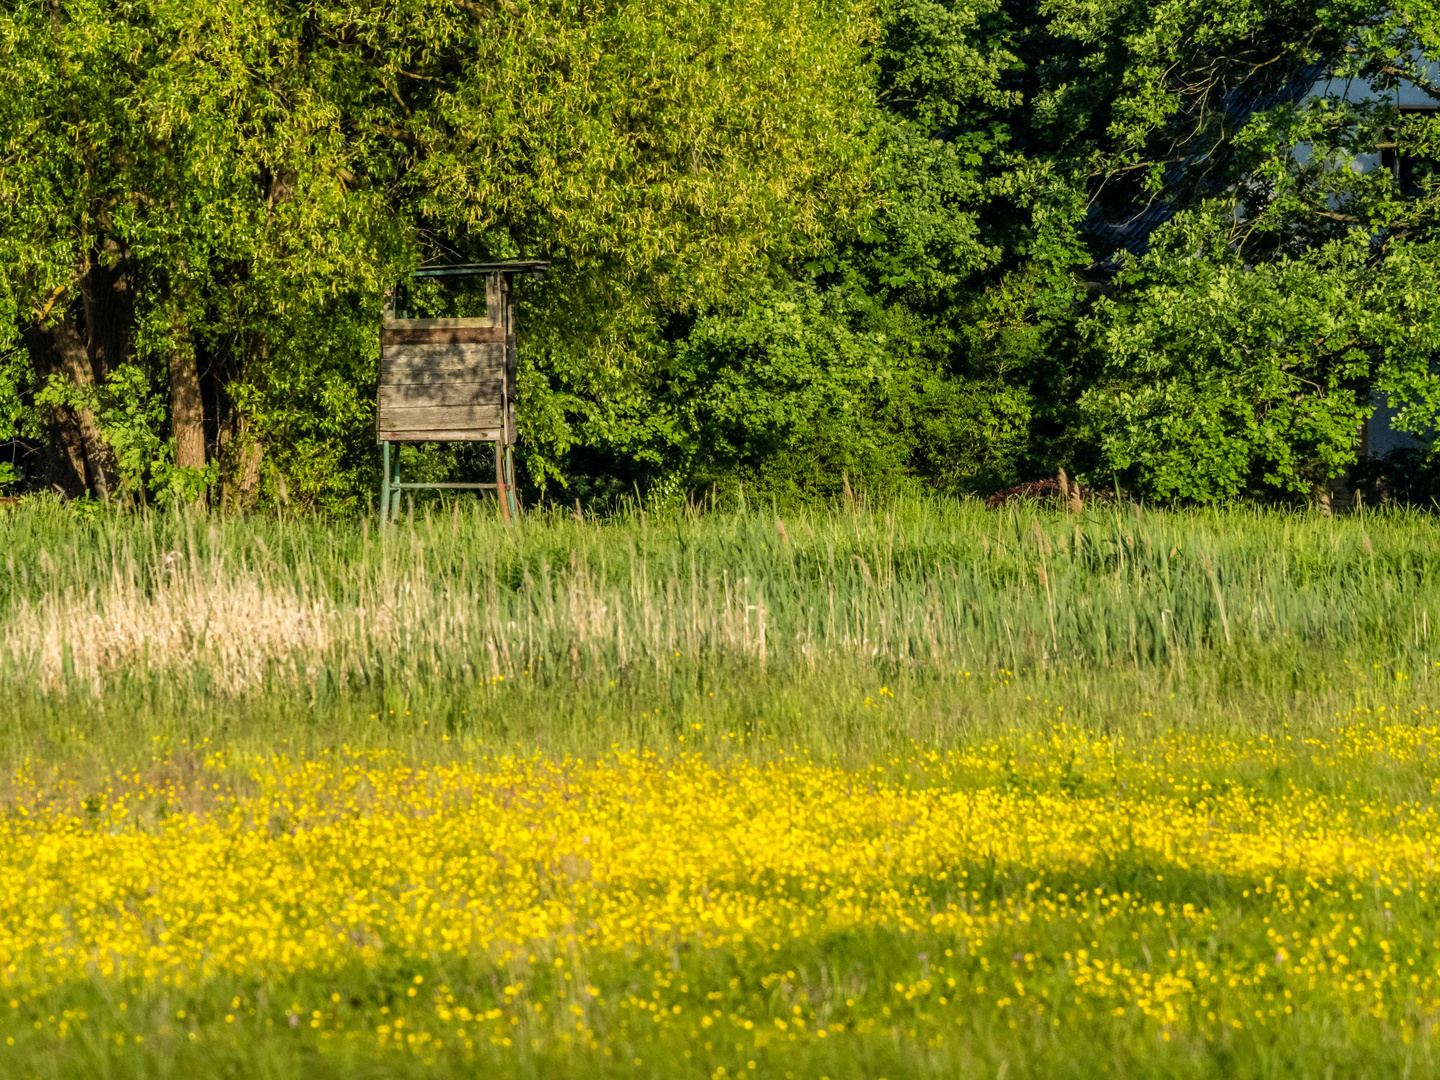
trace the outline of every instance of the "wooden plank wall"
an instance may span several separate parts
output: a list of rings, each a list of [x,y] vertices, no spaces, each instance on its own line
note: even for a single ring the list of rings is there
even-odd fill
[[[387,329],[383,331],[377,419],[378,436],[381,441],[507,441],[506,391],[508,350],[503,340],[476,341],[456,331],[445,334],[449,341],[433,340],[442,335],[429,331]]]
[[[486,282],[486,318],[386,320],[381,331],[381,358],[377,415],[377,434],[379,441],[494,441],[511,445],[515,440],[516,357],[507,283],[497,272]]]

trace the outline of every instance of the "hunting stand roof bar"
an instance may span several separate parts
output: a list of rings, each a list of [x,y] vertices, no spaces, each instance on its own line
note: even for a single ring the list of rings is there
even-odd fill
[[[513,449],[516,433],[516,351],[511,282],[516,273],[543,279],[549,263],[538,259],[423,267],[411,273],[411,278],[485,276],[485,316],[464,318],[406,318],[405,310],[396,310],[394,294],[381,327],[381,353],[377,408],[377,439],[382,449],[381,524],[399,517],[401,490],[429,488],[495,490],[502,514],[509,520],[517,510],[514,488]],[[392,442],[490,442],[495,445],[496,479],[494,483],[401,483],[398,448],[392,456]]]

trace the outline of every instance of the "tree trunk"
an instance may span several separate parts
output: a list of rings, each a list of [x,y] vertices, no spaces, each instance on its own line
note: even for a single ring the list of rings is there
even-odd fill
[[[203,468],[207,462],[203,421],[204,413],[194,346],[186,329],[180,329],[170,354],[169,367],[171,398],[171,421],[175,444],[175,464],[180,467]]]
[[[116,367],[132,359],[132,335],[134,324],[134,299],[131,284],[132,266],[126,254],[112,242],[106,242],[106,252],[114,261],[114,265],[108,268],[96,258],[92,262],[81,289],[84,311],[87,350],[96,382],[103,382]]]
[[[204,426],[204,408],[192,327],[196,316],[196,307],[183,284],[169,292],[168,302],[171,337],[169,345],[168,368],[170,391],[170,424],[175,446],[174,465],[180,468],[204,469],[207,453]],[[201,491],[194,504],[201,509],[208,503],[207,492]]]
[[[38,319],[27,328],[24,335],[33,368],[42,383],[59,374],[81,391],[103,384],[111,371],[130,357],[134,313],[128,260],[114,246],[115,266],[107,267],[94,258],[78,287],[78,302],[68,306],[59,321],[46,326]],[[118,489],[115,457],[101,436],[92,410],[65,406],[56,410],[52,423],[59,460],[54,481],[71,495],[88,491],[106,500]]]
[[[260,469],[264,454],[264,446],[258,441],[253,441],[245,449],[242,456],[240,474],[237,486],[237,502],[240,510],[249,510],[257,495],[260,477]]]
[[[88,490],[107,501],[116,489],[116,465],[113,453],[101,437],[95,416],[90,409],[65,406],[56,410],[53,425],[64,458],[80,490]],[[26,330],[24,336],[34,369],[41,382],[47,382],[52,375],[61,375],[80,391],[94,388],[96,381],[88,350],[71,312],[67,311],[60,320],[48,327],[34,321]]]
[[[74,411],[67,406],[54,409],[49,425],[53,439],[54,457],[45,462],[44,470],[47,482],[57,488],[67,497],[76,497],[86,493],[89,487],[84,447],[78,419]],[[42,384],[48,382],[50,375],[59,371],[53,329],[33,326],[26,328],[24,338],[34,371]]]

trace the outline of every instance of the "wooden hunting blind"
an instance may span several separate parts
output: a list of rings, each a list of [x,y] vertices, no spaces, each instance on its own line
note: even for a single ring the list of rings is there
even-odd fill
[[[510,517],[516,512],[513,471],[513,448],[516,432],[516,346],[511,283],[517,273],[543,278],[549,263],[531,260],[424,267],[410,274],[410,283],[394,290],[382,324],[376,435],[382,449],[382,482],[380,516],[382,524],[399,515],[401,491],[420,488],[495,489],[503,516]],[[391,445],[408,442],[489,442],[495,445],[496,479],[493,483],[401,483],[398,447],[392,456]],[[420,311],[413,296],[420,284],[436,285],[435,278],[482,279],[484,314],[459,317],[412,317]]]

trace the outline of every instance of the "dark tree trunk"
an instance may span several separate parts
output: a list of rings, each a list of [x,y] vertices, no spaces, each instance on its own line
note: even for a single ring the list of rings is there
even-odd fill
[[[88,490],[107,501],[116,489],[116,463],[110,449],[101,437],[93,412],[86,408],[66,407],[55,410],[53,428],[63,461],[68,468],[62,468],[61,486],[71,492]],[[77,326],[73,311],[68,310],[60,320],[48,326],[35,322],[26,328],[24,336],[34,370],[42,384],[58,373],[80,390],[93,389],[96,379],[86,341]]]
[[[134,313],[130,264],[120,251],[111,250],[114,266],[108,268],[95,257],[78,286],[78,302],[69,305],[60,319],[48,326],[38,319],[26,329],[24,337],[36,375],[43,384],[58,373],[82,391],[103,384],[112,369],[130,358]],[[65,407],[57,409],[51,423],[57,452],[50,468],[50,481],[74,496],[88,490],[106,501],[117,491],[117,468],[113,453],[101,437],[95,415],[88,409]]]
[[[132,336],[134,324],[133,268],[127,256],[112,243],[106,245],[106,255],[115,261],[113,267],[107,267],[97,259],[93,261],[82,285],[87,349],[95,379],[102,383],[116,367],[132,359]]]
[[[60,490],[66,497],[77,497],[87,492],[89,486],[84,445],[77,416],[68,406],[54,409],[49,425],[53,439],[43,467],[46,483]],[[24,338],[34,372],[42,385],[63,368],[58,358],[55,327],[45,328],[33,325],[25,329]]]

